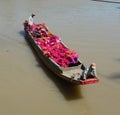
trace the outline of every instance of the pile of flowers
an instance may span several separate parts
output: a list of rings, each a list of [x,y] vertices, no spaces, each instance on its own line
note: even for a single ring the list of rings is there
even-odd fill
[[[55,35],[52,34],[45,25],[46,24],[39,24],[37,25],[35,24],[31,26],[30,25],[24,26],[26,27],[25,29],[33,36],[34,40],[36,43],[42,50],[44,54],[45,55],[49,58],[50,58],[54,61],[59,65],[64,68],[76,65],[79,63],[78,58],[79,57],[74,50],[72,50],[68,49],[64,44],[63,45],[59,37]]]

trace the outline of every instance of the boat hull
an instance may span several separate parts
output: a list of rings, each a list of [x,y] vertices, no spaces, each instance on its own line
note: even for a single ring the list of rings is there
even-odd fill
[[[83,71],[82,67],[83,65],[79,59],[77,59],[77,63],[74,64],[76,65],[71,65],[67,67],[64,67],[60,65],[54,60],[53,61],[52,57],[48,57],[45,53],[44,50],[41,45],[37,44],[40,43],[35,40],[39,40],[43,38],[40,37],[36,38],[35,36],[34,38],[30,31],[26,29],[27,27],[29,27],[24,25],[25,28],[24,29],[26,34],[25,38],[27,39],[36,52],[41,61],[45,64],[46,67],[59,77],[65,80],[65,81],[69,81],[71,83],[78,85],[83,85],[96,83],[100,80],[95,76],[93,79],[93,77],[85,80],[81,80],[81,78]],[[61,41],[59,42],[64,46],[62,47],[66,47],[67,49],[68,50],[69,50]],[[54,36],[53,34],[52,36]]]

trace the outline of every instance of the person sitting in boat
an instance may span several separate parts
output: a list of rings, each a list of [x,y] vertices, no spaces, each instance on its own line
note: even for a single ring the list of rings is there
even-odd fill
[[[88,78],[93,78],[97,77],[96,70],[96,65],[97,64],[93,63],[88,67],[86,68],[84,67],[81,78],[79,79],[84,80],[86,80]]]
[[[31,14],[31,15],[28,20],[28,23],[31,27],[34,23],[33,18],[35,15],[36,14]]]

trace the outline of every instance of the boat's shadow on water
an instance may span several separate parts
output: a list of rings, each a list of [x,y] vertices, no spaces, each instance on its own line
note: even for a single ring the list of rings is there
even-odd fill
[[[57,86],[59,90],[63,95],[65,98],[65,99],[69,101],[70,100],[74,100],[83,98],[81,91],[81,86],[79,85],[75,85],[64,80],[60,78],[48,69],[39,58],[37,54],[29,42],[25,36],[25,35],[24,31],[22,31],[18,33],[23,36],[25,39],[27,43],[30,47],[35,57],[37,62],[38,62],[39,66],[37,67],[41,67],[45,72],[46,76],[48,76],[48,77],[52,82],[53,80],[53,83]]]

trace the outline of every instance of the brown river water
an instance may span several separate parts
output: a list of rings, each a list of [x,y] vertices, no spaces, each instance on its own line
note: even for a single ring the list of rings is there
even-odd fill
[[[96,0],[0,0],[0,115],[115,115],[120,115],[120,0],[112,0],[106,1],[100,0],[94,1]],[[98,84],[82,86],[74,86],[60,79],[48,70],[37,57],[35,53],[25,39],[24,34],[22,22],[29,17],[31,13],[35,13],[34,21],[38,23],[45,23],[53,33],[61,37],[62,41],[71,49],[75,50],[79,54],[82,61],[87,66],[94,62],[97,64],[97,71],[100,81]]]

